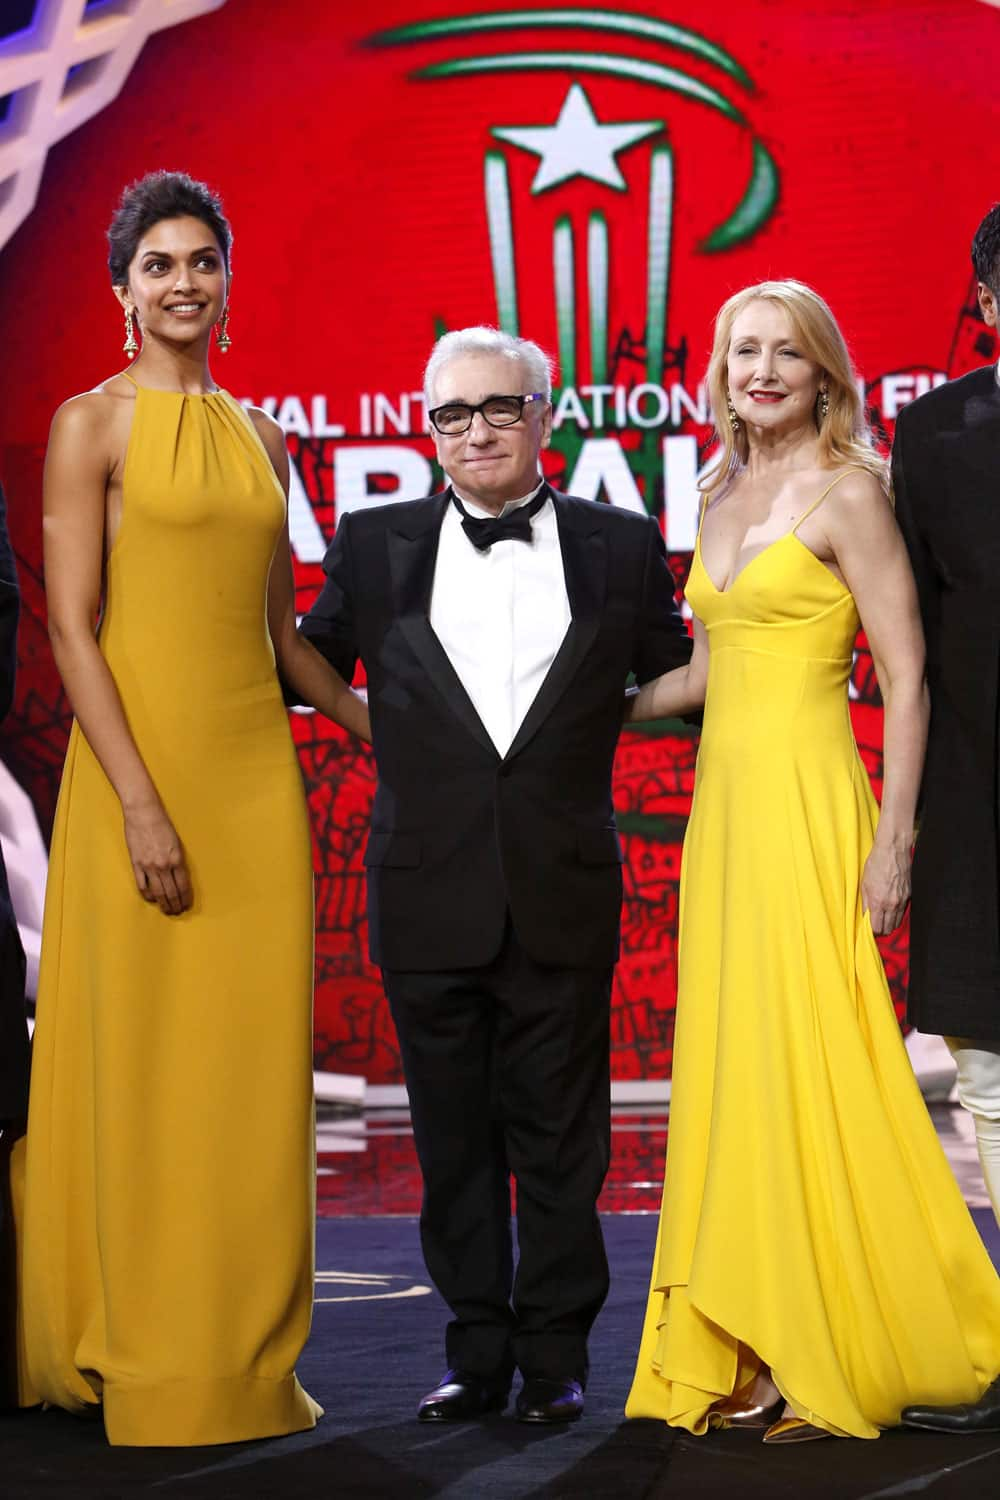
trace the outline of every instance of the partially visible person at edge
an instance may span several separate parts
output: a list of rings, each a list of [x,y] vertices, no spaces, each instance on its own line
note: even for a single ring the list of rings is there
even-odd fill
[[[919,831],[914,858],[908,1018],[919,1031],[943,1034],[958,1068],[958,1099],[973,1118],[982,1171],[993,1209],[1000,1223],[1000,800],[997,728],[1000,651],[1000,521],[997,511],[1000,447],[1000,367],[995,362],[935,389],[900,411],[893,444],[892,475],[896,509],[915,575],[927,647],[931,716]],[[1000,205],[995,205],[980,223],[971,246],[979,303],[985,323],[996,330],[1000,316]],[[962,1403],[943,1409],[913,1407],[903,1413],[908,1425],[944,1431],[1000,1431],[1000,1381],[975,1404]]]
[[[222,1444],[312,1428],[320,1412],[293,1372],[311,1323],[314,1161],[311,1079],[312,892],[310,838],[302,782],[276,670],[321,712],[367,739],[366,707],[297,632],[286,511],[288,462],[280,428],[260,410],[245,410],[212,378],[209,342],[228,348],[231,229],[213,192],[180,172],[153,172],[126,190],[110,227],[110,271],[134,365],[59,408],[50,433],[44,480],[45,568],[52,649],[75,714],[52,839],[28,1128],[23,1240],[24,1402],[41,1400],[77,1413],[100,1411],[112,1445]]]
[[[3,858],[0,853],[0,1407],[16,1404],[15,1313],[15,1242],[10,1200],[9,1159],[13,1143],[23,1132],[27,1106],[29,1049],[25,1009],[25,961],[8,887]],[[7,715],[13,700],[17,655],[16,651],[19,598],[14,558],[7,531],[5,499],[0,488],[0,721]]]
[[[523,1375],[515,1412],[526,1423],[567,1423],[583,1413],[589,1331],[607,1293],[608,1269],[596,1205],[610,1155],[609,1010],[622,898],[621,855],[610,784],[627,675],[647,682],[690,656],[660,533],[653,519],[560,493],[544,482],[539,457],[552,432],[551,373],[546,354],[532,341],[483,327],[452,331],[436,343],[425,372],[425,392],[438,460],[450,483],[441,494],[343,515],[324,563],[326,584],[301,629],[347,679],[360,656],[368,676],[378,780],[366,859],[371,957],[380,966],[399,1039],[424,1187],[420,1234],[429,1273],[454,1315],[446,1334],[447,1374],[419,1403],[423,1422],[469,1420],[506,1405],[515,1368]],[[510,1177],[516,1178],[518,1263],[512,1257]]]
[[[897,1025],[875,939],[902,922],[910,891],[910,855],[927,720],[923,643],[913,579],[889,500],[886,466],[872,449],[844,339],[826,303],[800,282],[778,281],[748,287],[727,301],[718,315],[708,380],[722,454],[708,477],[687,595],[696,619],[692,663],[639,690],[631,716],[653,718],[706,706],[682,870],[677,1026],[665,1187],[646,1318],[627,1415],[653,1417],[700,1434],[713,1425],[761,1427],[770,1443],[836,1436],[875,1438],[913,1401],[976,1401],[1000,1369],[1000,1281],[966,1208],[919,1093]],[[885,705],[884,784],[880,815],[853,736],[847,705],[852,652],[860,623],[866,631]]]

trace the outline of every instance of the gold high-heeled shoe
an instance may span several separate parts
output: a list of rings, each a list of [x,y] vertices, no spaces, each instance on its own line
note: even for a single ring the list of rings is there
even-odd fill
[[[779,1393],[773,1400],[747,1405],[736,1405],[732,1399],[713,1408],[712,1415],[721,1418],[721,1428],[766,1428],[772,1425],[785,1405],[784,1397]]]
[[[762,1442],[778,1444],[809,1441],[834,1436],[827,1429],[817,1426],[797,1417],[779,1419],[768,1427],[763,1437]]]

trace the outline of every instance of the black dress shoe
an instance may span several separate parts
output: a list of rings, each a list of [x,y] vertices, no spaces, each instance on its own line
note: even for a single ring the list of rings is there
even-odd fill
[[[963,1403],[942,1407],[913,1405],[904,1409],[901,1414],[901,1422],[909,1427],[941,1432],[958,1433],[972,1433],[1000,1431],[1000,1377],[997,1377],[977,1403]]]
[[[581,1417],[584,1407],[583,1387],[574,1379],[558,1379],[535,1376],[527,1377],[516,1401],[516,1414],[519,1421],[531,1423],[564,1423],[574,1421]]]
[[[418,1420],[426,1422],[467,1421],[489,1413],[502,1411],[508,1402],[509,1389],[485,1382],[482,1378],[457,1369],[448,1371],[438,1386],[422,1398],[418,1408]]]

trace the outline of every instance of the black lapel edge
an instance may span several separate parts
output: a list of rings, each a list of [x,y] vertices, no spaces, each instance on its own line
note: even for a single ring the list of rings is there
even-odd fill
[[[401,517],[399,526],[390,522],[385,534],[397,624],[433,684],[453,713],[491,757],[499,761],[499,752],[485,727],[430,622],[429,611],[440,530],[448,498],[446,494],[429,498],[438,502],[421,515]]]
[[[504,759],[509,760],[520,753],[537,732],[565,692],[596,636],[605,599],[607,576],[607,542],[599,517],[586,505],[549,488],[556,514],[571,621],[555,658]]]

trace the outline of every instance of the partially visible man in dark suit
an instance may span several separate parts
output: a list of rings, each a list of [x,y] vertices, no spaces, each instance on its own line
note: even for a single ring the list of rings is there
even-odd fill
[[[931,714],[920,823],[913,868],[908,1019],[921,1031],[943,1034],[957,1064],[959,1100],[973,1116],[984,1179],[1000,1222],[1000,761],[998,754],[1000,650],[1000,371],[991,364],[933,390],[899,412],[891,462],[896,510],[916,576],[926,641]],[[997,204],[980,224],[971,246],[979,303],[986,324],[996,329],[1000,315],[1000,208]],[[902,1418],[908,1425],[951,1431],[1000,1430],[1000,1378],[975,1406],[906,1409]]]
[[[505,1406],[515,1366],[525,1376],[516,1411],[525,1422],[568,1421],[582,1414],[589,1329],[607,1294],[608,1272],[596,1205],[609,1160],[609,1011],[623,888],[610,780],[628,672],[643,682],[686,663],[691,652],[654,520],[558,493],[542,480],[538,459],[552,425],[550,363],[536,344],[477,327],[444,335],[425,371],[425,394],[437,455],[451,486],[427,498],[343,515],[324,564],[328,581],[301,630],[349,682],[359,656],[366,667],[378,781],[366,858],[371,958],[380,965],[400,1044],[424,1186],[421,1234],[428,1271],[453,1313],[446,1340],[448,1373],[420,1404],[421,1420],[462,1420]],[[510,1176],[516,1178],[519,1264],[512,1272]]]
[[[0,1406],[16,1403],[16,1374],[14,1362],[15,1300],[15,1258],[8,1168],[12,1143],[23,1131],[27,1108],[28,1046],[24,999],[25,962],[9,892],[3,860],[0,853]],[[0,488],[0,720],[7,715],[13,699],[17,655],[16,645],[19,599],[14,559],[7,532],[5,500]]]

